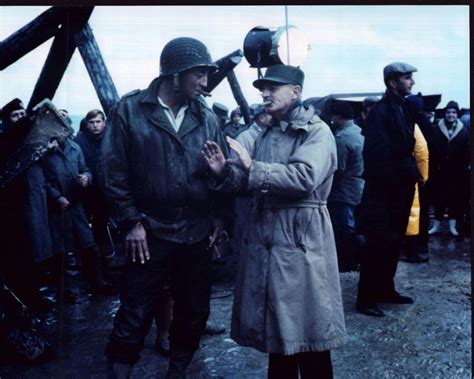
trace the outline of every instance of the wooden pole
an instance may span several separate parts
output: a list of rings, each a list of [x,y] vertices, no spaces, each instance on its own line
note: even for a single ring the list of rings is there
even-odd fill
[[[54,6],[41,14],[29,23],[14,33],[4,40],[0,42],[0,71],[4,69],[52,37],[58,32],[59,25],[65,21],[67,11],[67,7]]]
[[[244,118],[246,124],[250,123],[250,119],[249,108],[248,104],[241,90],[239,83],[235,74],[233,70],[229,70],[226,75],[232,91],[234,97],[239,106]]]
[[[105,113],[108,114],[113,105],[119,100],[119,96],[111,77],[106,66],[90,27],[87,23],[82,30],[75,34],[74,39],[84,62],[97,94],[98,94],[99,100]]]
[[[229,71],[234,69],[241,61],[243,56],[243,52],[239,49],[235,51],[220,59],[215,62],[219,68],[215,73],[211,74],[208,80],[208,85],[205,91],[210,92],[220,84],[220,83],[226,76]]]
[[[26,111],[29,111],[37,104],[44,99],[48,98],[52,100],[76,48],[74,40],[74,34],[78,31],[83,28],[92,13],[93,7],[82,7],[78,9],[77,7],[69,7],[69,11],[65,21],[55,38],[51,47],[47,58],[35,87]]]

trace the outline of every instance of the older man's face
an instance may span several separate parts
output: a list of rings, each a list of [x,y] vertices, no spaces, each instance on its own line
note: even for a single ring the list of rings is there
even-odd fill
[[[261,95],[264,102],[270,102],[266,107],[267,112],[274,116],[280,115],[284,115],[290,108],[293,103],[298,99],[298,91],[296,90],[297,86],[286,84],[280,84],[269,82],[263,84],[261,90]]]

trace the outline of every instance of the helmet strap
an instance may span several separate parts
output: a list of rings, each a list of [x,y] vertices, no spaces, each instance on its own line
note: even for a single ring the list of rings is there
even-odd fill
[[[180,91],[179,74],[180,73],[174,73],[173,76],[173,87],[175,94],[175,95],[179,95]]]

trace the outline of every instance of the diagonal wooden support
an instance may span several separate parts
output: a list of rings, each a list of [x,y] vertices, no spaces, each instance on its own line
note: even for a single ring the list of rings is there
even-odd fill
[[[74,34],[85,26],[93,10],[93,7],[68,7],[68,12],[62,25],[54,40],[38,80],[36,84],[29,102],[27,109],[28,112],[37,104],[45,98],[53,99],[54,96],[64,74],[71,59],[76,47],[74,40]]]
[[[238,49],[224,57],[220,59],[215,62],[219,69],[214,73],[209,76],[208,84],[205,91],[210,92],[220,84],[220,83],[226,76],[229,71],[234,69],[241,61],[243,56],[242,50]]]
[[[235,74],[233,70],[229,70],[226,75],[232,91],[234,97],[239,106],[243,116],[246,124],[250,123],[250,118],[249,107],[247,102],[241,90],[239,83]]]
[[[4,69],[55,35],[58,31],[59,25],[65,21],[67,12],[67,7],[55,6],[44,12],[29,23],[14,33],[4,40],[0,42],[0,70]]]
[[[108,114],[113,105],[119,100],[119,96],[99,49],[91,29],[89,25],[85,25],[82,30],[75,34],[74,39],[84,62],[102,106],[105,113]]]

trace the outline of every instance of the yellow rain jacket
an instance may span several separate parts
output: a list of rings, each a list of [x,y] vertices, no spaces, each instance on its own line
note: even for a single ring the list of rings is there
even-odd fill
[[[416,141],[413,153],[415,158],[418,170],[422,178],[424,184],[428,178],[429,158],[429,153],[427,143],[418,125],[415,124],[414,135]],[[420,213],[420,208],[418,190],[418,183],[415,187],[415,192],[406,233],[407,236],[419,235]]]

